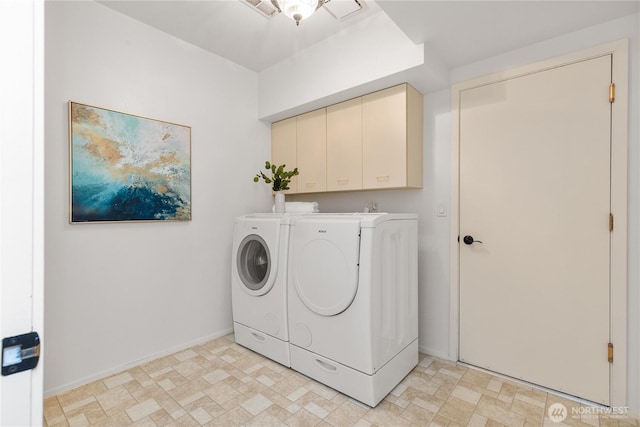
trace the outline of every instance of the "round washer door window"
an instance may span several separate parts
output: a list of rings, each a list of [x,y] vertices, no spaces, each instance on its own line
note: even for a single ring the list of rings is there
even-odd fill
[[[269,249],[265,241],[259,235],[248,235],[242,241],[239,246],[237,256],[237,271],[240,278],[245,287],[245,291],[252,295],[262,295],[268,292],[273,285],[273,281],[269,281],[271,270],[271,257]]]

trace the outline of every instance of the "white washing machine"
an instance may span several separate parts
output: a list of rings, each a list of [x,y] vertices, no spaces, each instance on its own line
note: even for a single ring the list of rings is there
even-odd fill
[[[290,234],[288,305],[291,363],[292,368],[368,405],[375,406],[418,364],[417,218],[415,214],[313,214],[292,219]]]
[[[287,319],[287,272],[289,232],[289,221],[290,215],[265,213],[242,216],[235,219],[232,256],[232,309],[236,342],[290,368],[289,337]]]

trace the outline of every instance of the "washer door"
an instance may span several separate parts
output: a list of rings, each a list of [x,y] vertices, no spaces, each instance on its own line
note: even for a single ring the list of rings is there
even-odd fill
[[[324,316],[333,316],[341,313],[349,307],[355,298],[358,288],[359,270],[360,224],[358,220],[299,220],[293,232],[292,259],[294,287],[300,299],[309,310]]]
[[[238,275],[244,286],[244,290],[250,294],[257,296],[266,294],[273,286],[274,280],[269,280],[271,275],[272,259],[269,248],[263,238],[254,234],[245,237],[241,242],[238,248],[236,259]]]

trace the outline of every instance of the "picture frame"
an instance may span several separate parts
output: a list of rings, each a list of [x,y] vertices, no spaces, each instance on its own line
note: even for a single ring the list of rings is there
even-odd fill
[[[70,224],[85,223],[147,221],[191,221],[191,127],[90,105],[68,101],[69,127],[69,220]]]

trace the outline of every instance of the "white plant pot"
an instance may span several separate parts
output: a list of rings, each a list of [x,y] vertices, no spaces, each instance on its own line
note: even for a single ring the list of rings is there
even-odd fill
[[[275,203],[274,212],[277,213],[285,213],[285,194],[281,191],[277,191],[279,192],[275,192]]]

